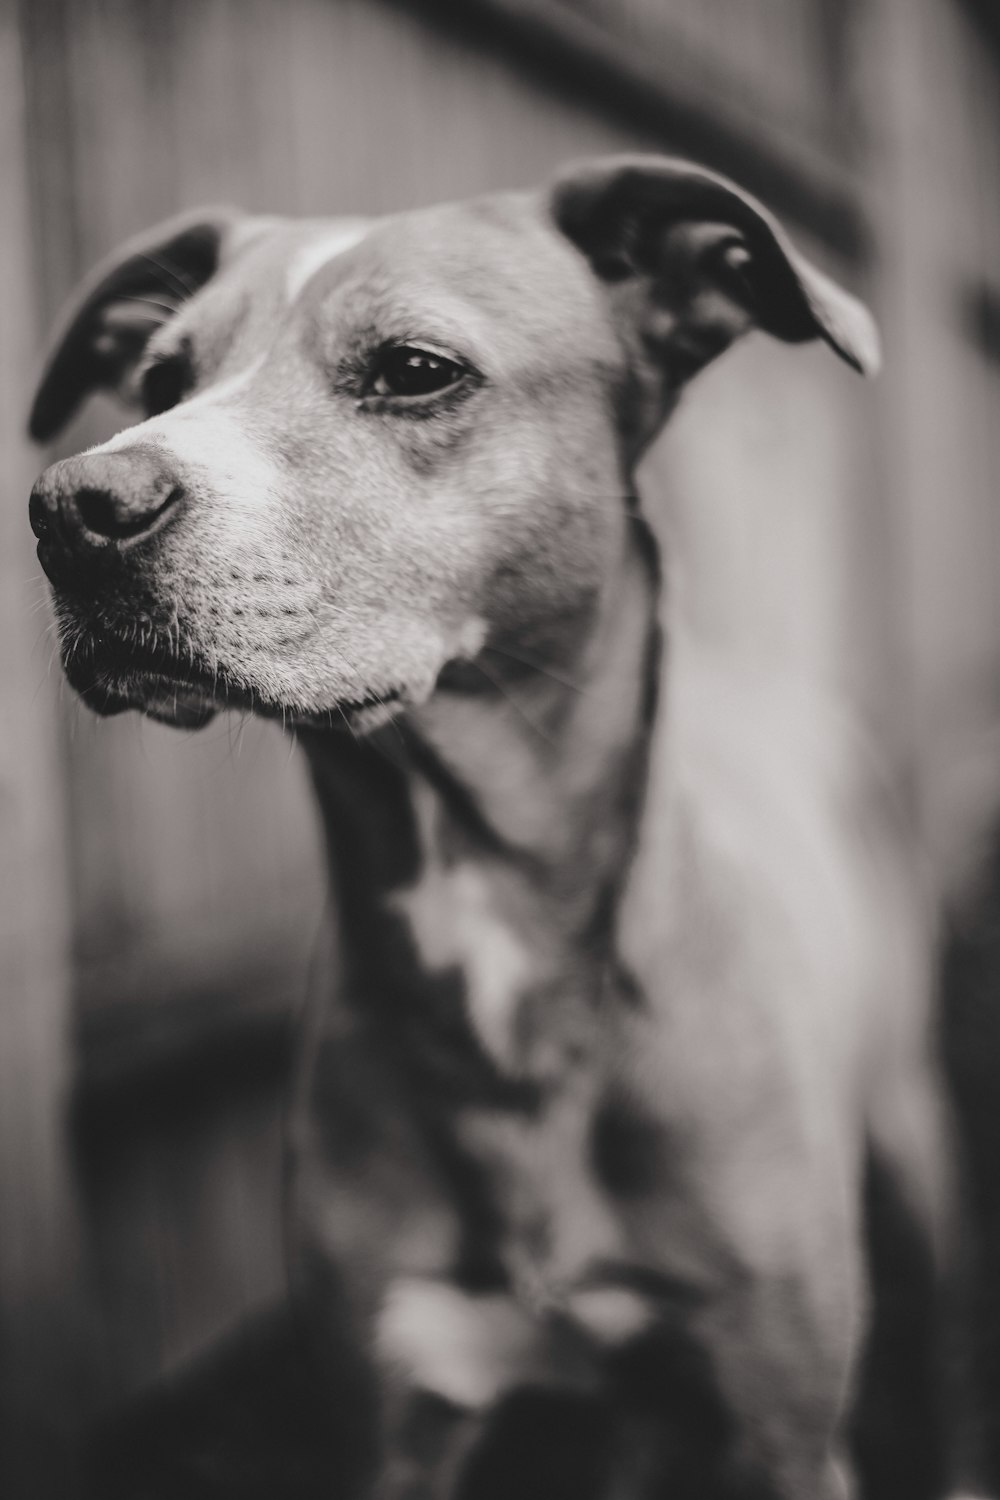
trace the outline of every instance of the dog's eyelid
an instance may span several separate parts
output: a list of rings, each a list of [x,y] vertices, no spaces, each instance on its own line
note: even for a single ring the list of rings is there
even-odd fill
[[[398,351],[409,351],[453,364],[465,370],[474,371],[474,365],[470,359],[443,339],[415,334],[385,338],[371,351],[370,358],[373,365],[381,358]]]
[[[362,397],[374,397],[406,404],[431,403],[434,398],[457,388],[476,376],[478,372],[464,359],[452,351],[446,351],[428,340],[412,338],[385,341],[371,355],[363,384]]]

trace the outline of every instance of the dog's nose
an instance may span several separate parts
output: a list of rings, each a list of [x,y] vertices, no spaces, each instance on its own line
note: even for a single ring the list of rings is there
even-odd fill
[[[44,471],[32,490],[29,507],[30,524],[41,545],[39,550],[44,565],[46,552],[54,548],[68,560],[102,552],[120,552],[135,546],[163,525],[184,501],[184,488],[156,450],[133,448],[112,452],[84,454],[58,462]]]

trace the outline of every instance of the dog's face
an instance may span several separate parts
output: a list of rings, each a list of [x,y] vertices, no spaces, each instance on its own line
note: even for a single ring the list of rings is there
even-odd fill
[[[145,418],[99,447],[46,470],[31,498],[40,559],[54,586],[66,668],[76,688],[103,713],[130,707],[192,726],[227,702],[310,723],[338,717],[363,730],[430,696],[448,667],[499,643],[558,659],[583,640],[624,543],[629,469],[688,376],[755,321],[789,340],[822,335],[859,367],[874,357],[864,310],[798,259],[760,208],[719,180],[679,163],[634,160],[581,169],[542,193],[503,196],[373,221],[283,222],[218,214],[172,224],[131,246],[86,290],[71,313],[35,402],[33,432],[49,436],[92,387],[113,386],[144,408]]]

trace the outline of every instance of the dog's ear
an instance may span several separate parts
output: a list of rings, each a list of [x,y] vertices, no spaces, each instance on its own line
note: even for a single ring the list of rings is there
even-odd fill
[[[207,209],[176,217],[129,241],[94,270],[74,296],[57,329],[31,409],[28,431],[37,442],[47,441],[64,426],[87,395],[99,389],[128,393],[129,379],[151,334],[215,274],[229,244],[243,236],[244,218],[234,209]]]
[[[821,337],[845,360],[863,373],[875,373],[880,360],[876,325],[865,307],[806,260],[763,205],[724,178],[686,161],[637,156],[599,159],[567,170],[552,187],[551,208],[557,225],[585,255],[615,301],[616,313],[644,357],[657,363],[669,389],[677,387],[753,325],[791,343]]]

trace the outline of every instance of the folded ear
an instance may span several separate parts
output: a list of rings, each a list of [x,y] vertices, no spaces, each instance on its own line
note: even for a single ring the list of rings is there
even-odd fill
[[[875,373],[880,360],[876,325],[865,307],[806,260],[763,206],[726,179],[696,165],[667,157],[609,157],[570,168],[552,187],[551,208],[557,225],[589,259],[595,274],[607,284],[626,338],[637,339],[644,353],[657,362],[673,390],[753,325],[791,343],[821,337],[847,362],[864,373]]]
[[[86,396],[98,389],[123,391],[152,333],[215,274],[228,243],[240,235],[241,215],[229,209],[207,209],[176,217],[129,241],[94,270],[75,295],[59,323],[28,418],[30,435],[38,442],[46,441],[60,431]]]

